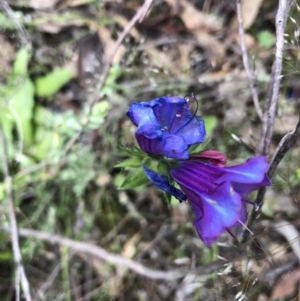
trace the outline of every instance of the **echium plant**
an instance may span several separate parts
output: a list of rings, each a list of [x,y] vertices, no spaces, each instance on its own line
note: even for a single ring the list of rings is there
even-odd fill
[[[139,159],[135,161],[131,159],[127,161],[141,166],[147,178],[156,186],[168,194],[177,198],[180,202],[188,201],[196,216],[194,225],[201,240],[209,247],[226,230],[231,234],[230,228],[244,225],[247,218],[247,211],[246,204],[250,202],[245,198],[248,194],[262,186],[268,186],[272,183],[266,175],[269,166],[265,157],[261,156],[248,159],[244,164],[226,167],[226,155],[214,150],[206,150],[199,153],[193,153],[192,149],[204,142],[206,134],[204,121],[196,116],[197,108],[193,114],[190,107],[191,103],[196,98],[192,95],[184,98],[167,96],[157,98],[148,102],[132,103],[127,113],[128,116],[136,127],[135,137],[142,152],[137,150],[127,152],[132,155],[136,155]],[[175,181],[181,189],[174,187]],[[127,166],[122,163],[118,166]]]

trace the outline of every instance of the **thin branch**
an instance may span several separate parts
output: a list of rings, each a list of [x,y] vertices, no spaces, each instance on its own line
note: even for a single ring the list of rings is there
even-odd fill
[[[95,88],[94,92],[89,102],[89,106],[91,107],[96,103],[98,102],[100,93],[104,85],[106,80],[113,60],[119,48],[123,41],[130,31],[138,21],[141,23],[147,12],[150,7],[153,0],[145,0],[144,4],[143,5],[133,17],[131,20],[123,30],[121,34],[119,36],[113,47],[105,65],[104,65],[102,74],[98,83]]]
[[[20,300],[20,283],[25,296],[26,301],[31,301],[30,287],[22,262],[22,257],[19,242],[18,227],[16,218],[15,214],[14,203],[14,196],[12,179],[10,175],[9,168],[9,163],[7,147],[7,143],[2,129],[2,125],[0,123],[0,143],[2,146],[2,155],[1,157],[2,167],[5,179],[5,186],[7,198],[7,204],[9,215],[10,229],[12,244],[15,266],[15,280],[16,300]]]
[[[0,0],[0,6],[6,13],[16,28],[23,47],[27,45],[31,45],[31,41],[30,36],[24,27],[16,17],[13,10],[11,8],[6,1],[2,0]]]
[[[276,169],[281,161],[289,150],[294,146],[297,141],[299,137],[300,125],[300,118],[294,131],[287,133],[281,140],[271,160],[270,167],[267,174],[270,179],[272,178]],[[260,214],[262,205],[263,205],[266,189],[265,185],[259,189],[256,197],[255,204],[251,212],[246,226],[250,229],[253,227],[254,223],[259,215]],[[241,237],[243,242],[247,241],[249,234],[246,230]]]
[[[241,1],[242,0],[236,0],[236,6],[239,29],[240,42],[242,54],[244,68],[246,72],[248,79],[250,89],[252,96],[253,102],[257,113],[262,122],[263,120],[263,113],[259,103],[258,93],[255,84],[255,78],[253,73],[249,66],[248,54],[247,51],[245,39],[245,34],[243,24],[243,23]]]
[[[277,13],[276,18],[276,46],[274,62],[273,62],[271,78],[269,84],[265,106],[265,109],[263,119],[262,137],[257,151],[258,154],[262,154],[268,156],[269,152],[273,133],[274,123],[281,80],[282,64],[283,59],[284,39],[285,28],[286,26],[288,14],[293,0],[279,0],[279,4]]]
[[[123,41],[130,31],[138,21],[141,23],[147,12],[150,7],[153,0],[145,0],[143,5],[133,17],[127,25],[119,36],[113,47],[103,68],[103,71],[97,84],[92,95],[91,96],[88,101],[87,110],[86,116],[90,116],[93,106],[99,101],[100,93],[104,85],[110,70],[111,65],[116,54]],[[82,129],[74,137],[70,139],[65,148],[63,152],[64,155],[68,153],[68,152],[81,135],[83,131],[84,126],[89,122],[89,118],[85,118],[85,123],[82,124]]]
[[[203,265],[200,267],[193,269],[178,269],[169,271],[157,270],[147,267],[133,260],[113,253],[108,252],[104,249],[98,246],[89,243],[76,241],[57,235],[45,232],[28,229],[19,229],[19,236],[37,239],[53,244],[57,244],[61,246],[69,247],[74,252],[79,252],[89,256],[93,256],[112,265],[123,266],[140,275],[155,280],[173,281],[177,279],[192,275],[195,276],[209,274],[218,270],[224,267],[224,262],[218,260],[207,265]],[[10,228],[0,228],[1,231],[10,233]]]

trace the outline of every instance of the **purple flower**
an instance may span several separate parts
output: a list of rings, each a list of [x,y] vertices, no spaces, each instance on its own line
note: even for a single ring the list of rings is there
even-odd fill
[[[266,175],[269,166],[265,157],[261,156],[247,160],[244,164],[228,167],[222,167],[222,163],[226,157],[217,151],[208,151],[186,161],[179,161],[177,168],[170,168],[170,176],[177,182],[189,201],[196,216],[194,224],[199,236],[207,246],[211,246],[223,232],[232,227],[243,225],[247,219],[246,202],[245,196],[255,190],[262,186],[268,186],[272,183]],[[171,189],[166,187],[166,181],[163,187],[156,178],[156,185],[161,189],[169,193]],[[212,164],[199,161],[199,158],[214,163]],[[145,171],[150,180],[147,171]]]
[[[198,144],[204,142],[206,133],[203,120],[191,113],[189,101],[184,98],[164,96],[147,102],[133,103],[128,110],[127,114],[137,128],[135,133],[136,139],[141,149],[148,154],[161,155],[175,159],[189,159],[188,148],[192,145]]]

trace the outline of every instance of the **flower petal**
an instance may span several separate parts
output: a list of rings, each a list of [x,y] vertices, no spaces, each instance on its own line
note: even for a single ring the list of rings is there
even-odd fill
[[[212,165],[198,161],[190,160],[186,161],[179,162],[179,167],[170,171],[171,175],[178,183],[182,183],[194,188],[194,190],[198,189],[202,191],[212,191],[217,188],[218,184],[215,184],[216,179],[223,175],[224,169],[216,167]]]
[[[161,127],[156,118],[153,112],[153,110],[151,106],[150,107],[148,103],[133,103],[130,107],[127,113],[127,114],[131,120],[137,127],[136,133],[142,135],[143,135],[148,138],[153,139],[162,135]]]
[[[163,149],[164,147],[165,156],[176,159],[188,159],[189,155],[188,150],[188,146],[185,141],[185,139],[179,136],[173,135],[167,135],[167,136],[164,140]]]
[[[185,99],[177,97],[171,96],[172,97],[164,96],[166,97],[161,97],[154,100],[150,103],[156,102],[157,105],[153,106],[154,113],[158,121],[162,127],[171,134],[175,134],[184,137],[186,144],[191,145],[204,142],[206,133],[205,130],[204,121],[201,119],[193,115],[190,109],[190,105]]]
[[[178,159],[188,159],[189,155],[188,150],[188,146],[183,138],[179,136],[173,135],[168,135],[164,134],[160,137],[155,139],[150,139],[146,137],[142,134],[136,133],[136,139],[139,145],[144,152],[151,154],[161,155],[165,156],[169,158]]]
[[[197,154],[193,154],[191,157],[192,160],[202,160],[207,161],[211,164],[218,167],[225,167],[226,165],[226,155],[218,151],[212,150],[207,150]]]
[[[271,182],[269,178],[265,175],[262,181],[258,183],[248,184],[250,183],[244,184],[245,183],[232,182],[232,185],[235,191],[239,193],[240,195],[244,196],[251,193],[252,192],[259,189],[262,186],[270,186],[271,184]]]
[[[195,213],[197,218],[194,222],[195,227],[199,236],[209,248],[225,230],[235,225],[240,218],[242,208],[241,199],[238,193],[236,193],[228,182],[221,184],[216,191],[208,193],[201,191],[195,191],[188,188],[188,189],[180,185],[182,189],[186,194]]]
[[[199,118],[195,116],[194,117],[190,114],[186,114],[184,120],[185,118],[185,124],[182,119],[181,125],[182,123],[182,127],[177,126],[177,130],[174,133],[183,137],[188,145],[191,145],[203,143],[205,141],[206,133],[204,122],[204,121]]]
[[[173,126],[173,121],[176,120],[180,121],[183,119],[181,118],[176,117],[176,115],[184,113],[181,117],[185,118],[185,115],[189,112],[188,106],[189,106],[185,99],[179,97],[169,96],[163,96],[165,97],[160,97],[155,99],[148,103],[150,103],[150,104],[153,108],[154,113],[158,121],[162,127],[169,131],[170,129],[172,133],[172,131],[171,127]]]
[[[183,192],[170,184],[169,181],[168,177],[157,173],[154,171],[150,169],[143,164],[143,169],[146,175],[151,182],[156,186],[167,193],[176,197],[179,201],[183,201],[187,199],[187,198]]]
[[[260,183],[266,183],[268,182],[265,177],[265,173],[268,171],[269,167],[266,157],[262,156],[257,157],[249,159],[243,164],[235,166],[224,168],[224,172],[222,176],[215,181],[216,185],[226,181],[241,183],[248,184],[255,184],[266,185]]]
[[[143,151],[157,155],[163,155],[170,158],[179,159],[188,159],[189,155],[187,150],[191,145],[203,142],[206,134],[203,120],[194,116],[191,111],[188,103],[184,98],[164,96],[148,102],[132,103],[127,113],[132,122],[137,126],[136,133],[137,142]]]
[[[208,246],[215,242],[218,236],[228,228],[232,227],[240,217],[242,204],[240,195],[236,193],[230,183],[231,182],[225,182],[220,185],[214,184],[214,180],[218,174],[216,171],[216,167],[196,161],[186,161],[181,163],[180,167],[169,171],[174,179],[179,185],[188,198],[197,218],[194,224],[197,230],[199,236],[204,242]]]

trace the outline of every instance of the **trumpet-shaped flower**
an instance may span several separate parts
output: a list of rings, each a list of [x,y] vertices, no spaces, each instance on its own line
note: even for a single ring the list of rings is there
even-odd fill
[[[214,151],[208,151],[185,161],[179,161],[177,167],[170,169],[170,175],[178,184],[187,198],[196,216],[194,223],[196,229],[199,236],[207,246],[211,246],[223,232],[232,227],[243,225],[247,218],[246,203],[245,196],[255,190],[262,186],[269,186],[271,183],[266,174],[269,166],[265,157],[261,156],[247,160],[244,164],[228,167],[224,167],[225,156],[218,152]],[[156,182],[152,181],[153,175],[150,177],[148,171],[144,170],[150,180],[157,186],[168,193],[172,190],[166,183],[166,180],[162,186],[157,179],[160,175],[156,174]],[[178,193],[170,193],[178,198]],[[200,162],[199,159],[209,162]]]
[[[175,159],[189,159],[188,148],[192,145],[199,144],[204,142],[206,133],[203,120],[195,116],[190,109],[190,104],[188,100],[183,98],[166,96],[160,97],[148,102],[132,103],[127,113],[133,123],[137,128],[135,133],[136,139],[141,149],[148,154],[161,155]]]

